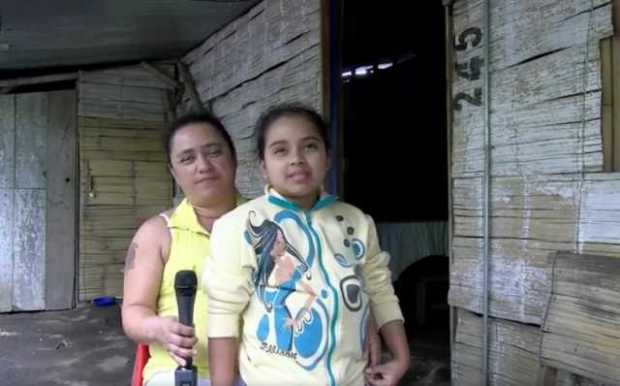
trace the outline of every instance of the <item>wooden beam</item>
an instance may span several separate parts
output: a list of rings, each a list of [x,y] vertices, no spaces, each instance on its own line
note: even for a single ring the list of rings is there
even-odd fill
[[[156,78],[169,85],[175,88],[181,89],[183,88],[183,84],[170,76],[155,66],[149,63],[142,61],[141,65],[144,69],[150,73]]]
[[[178,69],[184,84],[185,88],[189,93],[191,101],[192,109],[196,111],[208,111],[212,110],[207,106],[206,108],[201,101],[198,92],[197,92],[194,80],[190,72],[184,62],[178,61],[177,66]]]
[[[21,78],[10,79],[4,80],[0,80],[0,89],[10,88],[22,86],[27,85],[47,83],[75,80],[78,78],[78,72],[70,73],[48,75],[35,77]]]

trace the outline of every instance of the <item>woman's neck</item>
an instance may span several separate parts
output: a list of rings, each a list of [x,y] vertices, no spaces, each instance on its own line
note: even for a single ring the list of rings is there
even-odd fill
[[[199,206],[191,204],[196,214],[198,221],[206,230],[210,232],[212,230],[213,224],[217,219],[234,208],[236,202],[236,198],[233,194],[230,199],[224,200],[213,205],[203,204]]]

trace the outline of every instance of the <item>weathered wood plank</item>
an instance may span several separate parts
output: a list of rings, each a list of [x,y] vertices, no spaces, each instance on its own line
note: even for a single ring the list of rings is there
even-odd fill
[[[78,116],[78,124],[80,128],[80,135],[87,131],[86,128],[107,128],[112,129],[116,128],[125,129],[161,130],[165,126],[164,122],[158,121],[149,121],[125,119],[121,120],[112,118],[90,117]]]
[[[492,134],[492,143],[499,139],[498,147],[493,151],[501,157],[492,163],[494,174],[503,174],[519,172],[527,174],[579,172],[585,170],[602,171],[602,147],[600,140],[601,93],[597,91],[586,95],[584,108],[584,95],[576,95],[515,108],[502,108],[494,111],[491,116]],[[452,171],[454,177],[476,176],[482,172],[482,128],[477,123],[461,122],[463,126],[455,129]],[[508,152],[511,158],[502,160],[501,151]],[[586,122],[585,129],[582,124],[584,119]],[[596,154],[587,154],[595,150]],[[590,147],[596,143],[594,150]],[[461,114],[455,114],[455,119]]]
[[[14,255],[13,284],[13,306],[15,310],[45,310],[45,281],[46,263],[45,259],[46,253],[45,237],[46,233],[46,191],[42,189],[15,189],[15,222],[13,251]]]
[[[620,259],[612,257],[558,253],[555,258],[552,280],[552,289],[547,317],[544,321],[541,354],[542,362],[546,365],[564,369],[601,382],[615,383],[620,380],[620,369],[617,365],[620,361],[620,284],[617,279],[620,275]]]
[[[0,188],[13,188],[15,185],[15,142],[15,97],[12,95],[0,95]]]
[[[453,108],[452,156],[451,175],[456,176],[472,176],[477,175],[484,169],[483,146],[484,120],[484,110],[483,79],[480,73],[476,77],[471,62],[478,60],[484,66],[482,36],[483,32],[482,19],[482,3],[478,0],[455,2],[453,6],[453,16],[454,46],[461,45],[459,49],[453,51],[455,67],[451,76],[453,80],[451,87],[453,99],[451,104]],[[467,81],[463,81],[463,75],[459,75],[456,70],[459,65],[465,65],[468,69]]]
[[[209,100],[226,92],[278,65],[287,61],[309,47],[320,44],[320,0],[277,0],[262,2],[257,6],[262,10],[247,13],[208,39],[199,47],[188,54],[183,60],[188,64],[196,83],[202,100]]]
[[[97,83],[90,83],[82,81],[78,83],[78,91],[81,99],[88,100],[102,100],[122,102],[136,102],[160,106],[163,110],[165,99],[162,97],[166,95],[161,89],[148,87],[139,87],[120,85],[116,85]]]
[[[497,319],[489,318],[489,359],[490,385],[532,385],[536,384],[541,333],[537,327]],[[457,314],[457,324],[455,342],[451,361],[452,383],[456,385],[479,385],[484,384],[482,377],[482,318],[470,312],[458,309]]]
[[[136,161],[134,164],[135,176],[140,178],[149,177],[153,177],[159,179],[169,180],[170,176],[168,168],[167,163],[161,162],[144,162]]]
[[[48,102],[46,93],[32,93],[30,94],[18,94],[16,97],[16,157],[15,161],[16,177],[16,187],[29,189],[32,188],[45,188],[47,183],[46,177],[47,169],[46,164],[47,160],[46,156],[47,152],[46,144],[47,138]]]
[[[89,160],[88,163],[88,173],[93,176],[122,176],[131,177],[133,174],[133,163],[128,161],[119,161],[97,160]]]
[[[161,137],[162,133],[161,129],[141,128],[133,128],[129,127],[125,128],[112,128],[104,126],[102,124],[94,127],[84,126],[80,127],[80,134],[81,138],[95,137],[96,138],[102,137],[125,138],[157,139],[161,141]]]
[[[117,118],[135,120],[158,121],[164,122],[167,110],[158,105],[137,102],[123,101],[114,101],[94,99],[80,98],[79,109],[79,115],[90,117],[113,118]]]
[[[580,197],[579,190],[579,176],[558,176],[552,178],[540,176],[495,178],[492,183],[491,218],[490,312],[493,316],[530,323],[540,323],[544,312],[544,297],[548,290],[550,268],[548,254],[559,249],[574,250],[578,245],[577,229]],[[466,179],[454,179],[453,193],[454,234],[452,255],[454,260],[451,275],[450,304],[478,312],[481,310],[482,292],[482,205],[479,178]]]
[[[254,125],[259,115],[271,105],[294,100],[303,102],[320,110],[321,104],[317,99],[320,93],[320,51],[317,47],[313,47],[280,66],[256,78],[246,82],[238,88],[229,91],[213,101],[213,110],[222,120],[226,127],[230,129],[235,138],[246,138],[253,135]]]
[[[59,91],[48,93],[49,109],[49,120],[47,140],[47,158],[48,172],[47,195],[47,217],[45,289],[45,302],[47,310],[64,309],[71,308],[74,300],[74,282],[71,278],[75,277],[76,271],[75,239],[77,236],[75,220],[76,214],[75,189],[76,185],[76,162],[75,158],[76,140],[76,96],[74,91]]]
[[[540,324],[544,314],[546,297],[548,293],[551,264],[549,253],[572,246],[568,243],[493,238],[491,242],[490,251],[490,275],[489,292],[490,296],[489,311],[492,316],[515,321]],[[449,304],[476,312],[482,312],[483,281],[482,268],[482,238],[457,238],[453,240],[452,254],[453,258],[450,277],[450,289],[448,297]]]
[[[166,162],[166,157],[163,151],[152,152],[146,151],[132,151],[90,150],[85,150],[80,152],[80,158],[86,160],[90,159],[124,161],[147,161]]]
[[[122,292],[122,273],[118,267],[123,261],[128,241],[145,218],[170,206],[172,199],[171,179],[168,172],[161,136],[169,106],[166,97],[166,90],[170,85],[154,84],[153,80],[161,82],[142,68],[137,69],[117,68],[82,75],[80,85],[79,119],[80,147],[80,195],[81,199],[80,234],[80,265],[79,300],[88,300],[96,296],[108,295],[117,296]]]
[[[4,312],[11,311],[13,302],[13,253],[14,209],[14,189],[8,189],[0,188],[0,216],[3,220],[0,223],[0,312]]]
[[[493,70],[512,66],[538,56],[561,49],[577,45],[585,45],[586,39],[599,40],[612,34],[613,30],[609,0],[599,0],[592,2],[588,0],[547,0],[543,2],[535,0],[506,0],[492,3],[491,10],[491,63]],[[592,4],[595,8],[592,15],[589,11]]]
[[[588,174],[582,188],[583,194],[581,201],[581,215],[578,232],[579,232],[580,250],[585,252],[616,256],[620,250],[620,173],[609,173],[607,174]]]
[[[146,87],[164,89],[173,89],[171,85],[166,83],[155,77],[140,65],[127,66],[91,71],[84,71],[80,72],[79,82],[82,82],[115,85],[141,87]],[[157,68],[172,76],[174,75],[174,66],[170,65],[163,65],[159,64]]]
[[[620,174],[594,174],[585,174],[585,182],[580,182],[580,176],[531,177],[526,179],[513,178],[494,178],[491,208],[492,213],[491,276],[491,315],[532,323],[540,323],[542,315],[541,295],[548,291],[548,253],[557,250],[574,250],[616,256],[620,253],[620,203]],[[453,252],[454,260],[451,279],[450,304],[479,312],[482,293],[481,248],[482,233],[481,222],[482,207],[478,179],[455,179],[453,192],[455,233]]]

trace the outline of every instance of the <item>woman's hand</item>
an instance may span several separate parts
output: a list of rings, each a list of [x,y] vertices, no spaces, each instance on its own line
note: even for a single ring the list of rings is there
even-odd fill
[[[161,317],[155,316],[146,321],[157,325],[152,330],[158,333],[153,337],[158,343],[164,347],[177,364],[181,366],[185,366],[187,358],[194,358],[198,352],[195,348],[198,340],[195,336],[195,332],[193,327],[186,326],[178,322],[176,318],[172,317]]]

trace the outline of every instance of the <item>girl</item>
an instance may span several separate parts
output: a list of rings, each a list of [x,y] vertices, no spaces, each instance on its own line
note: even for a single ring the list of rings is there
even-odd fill
[[[373,221],[359,210],[323,192],[322,185],[329,166],[327,128],[321,117],[314,111],[299,105],[285,105],[271,109],[261,117],[257,125],[258,150],[261,172],[268,182],[265,195],[237,208],[217,221],[213,228],[211,254],[206,263],[203,281],[209,300],[208,316],[209,358],[213,386],[230,385],[234,382],[237,357],[242,378],[249,386],[270,384],[303,385],[396,385],[409,366],[409,351],[397,299],[394,294],[387,265],[388,255],[380,251]],[[368,319],[372,312],[393,358],[386,363],[368,368],[365,349]],[[241,324],[241,339],[237,341]]]

